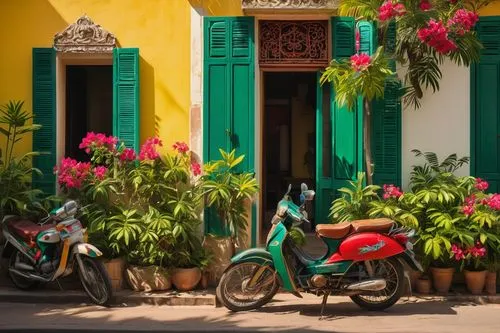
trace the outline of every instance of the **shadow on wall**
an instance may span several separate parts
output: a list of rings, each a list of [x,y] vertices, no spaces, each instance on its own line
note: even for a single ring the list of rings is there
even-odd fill
[[[148,137],[159,135],[158,124],[157,126],[155,107],[155,77],[154,68],[140,55],[140,76],[139,80],[140,88],[140,140],[141,145]],[[150,133],[151,129],[154,129],[154,133]]]
[[[243,15],[241,8],[241,0],[189,0],[190,5],[202,15],[213,16],[239,16]]]

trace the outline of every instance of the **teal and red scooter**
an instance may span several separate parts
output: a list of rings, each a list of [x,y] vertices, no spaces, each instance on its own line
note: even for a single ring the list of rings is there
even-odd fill
[[[291,186],[278,205],[276,213],[272,219],[272,227],[267,237],[266,248],[249,249],[234,256],[231,264],[224,273],[217,288],[217,297],[231,311],[242,311],[256,309],[268,303],[280,288],[302,298],[300,292],[308,292],[323,296],[322,314],[329,295],[349,295],[355,303],[368,310],[383,310],[397,302],[403,293],[405,280],[404,263],[413,269],[422,271],[422,267],[413,255],[411,238],[415,231],[399,227],[392,220],[384,218],[354,221],[337,224],[319,224],[316,228],[317,235],[327,246],[327,251],[321,258],[313,258],[293,243],[289,233],[292,227],[308,221],[304,207],[305,202],[313,200],[315,193],[302,183],[301,190],[301,206],[294,204],[289,194]]]

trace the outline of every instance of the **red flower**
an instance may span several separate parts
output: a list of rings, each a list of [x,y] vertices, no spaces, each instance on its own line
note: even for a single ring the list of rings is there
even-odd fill
[[[134,149],[130,148],[125,148],[122,152],[119,157],[121,161],[131,161],[135,160],[136,156]]]
[[[198,162],[194,161],[191,164],[191,168],[194,175],[195,176],[201,175],[202,171],[201,166]]]
[[[478,242],[475,246],[469,249],[469,253],[474,257],[476,258],[479,257],[484,257],[486,254],[486,248],[483,246]]]
[[[107,137],[105,134],[101,133],[88,132],[86,136],[82,140],[79,146],[80,149],[84,149],[87,154],[90,154],[92,150],[97,148],[104,147],[108,148],[109,150],[114,151],[116,147],[118,140],[116,137],[111,136]]]
[[[383,187],[384,192],[383,197],[384,199],[395,198],[397,199],[398,198],[403,194],[400,189],[400,188],[391,184],[390,185],[386,184],[384,184]]]
[[[486,181],[480,178],[476,178],[475,187],[476,189],[480,191],[484,191],[488,189],[489,185],[490,184]]]
[[[500,194],[493,194],[493,195],[483,200],[483,204],[485,204],[494,210],[500,210]]]
[[[180,142],[178,141],[174,143],[173,148],[173,149],[178,151],[178,153],[185,153],[189,151],[189,146],[184,142]]]
[[[382,21],[386,21],[391,19],[397,16],[402,16],[406,13],[406,9],[404,5],[405,4],[398,3],[394,3],[390,0],[386,0],[379,8],[379,19]]]
[[[467,206],[463,206],[462,210],[465,215],[468,216],[472,215],[474,212],[475,211],[474,206],[466,205]]]
[[[140,153],[139,154],[139,158],[141,161],[144,160],[154,160],[158,158],[160,156],[156,149],[156,146],[162,146],[162,142],[159,138],[155,137],[154,137],[146,140],[146,141],[141,147]]]
[[[465,258],[465,254],[463,250],[458,245],[454,244],[453,244],[451,248],[451,251],[454,255],[455,260],[459,261]]]
[[[436,22],[435,20],[431,19],[428,23],[427,27],[419,29],[418,34],[418,38],[423,42],[434,48],[438,52],[444,54],[449,53],[457,48],[456,44],[452,41],[448,39],[448,30],[441,21]]]
[[[68,188],[80,188],[85,180],[86,180],[90,172],[91,166],[89,162],[85,163],[81,162],[77,162],[76,160],[69,158],[64,158],[61,162],[61,167],[57,168],[58,178],[58,183],[67,187]]]
[[[105,175],[108,170],[106,167],[102,166],[98,166],[94,168],[94,173],[95,175],[98,180],[103,180],[105,177]]]
[[[453,17],[448,21],[448,27],[452,28],[459,35],[463,35],[471,30],[479,19],[479,17],[477,13],[464,9],[460,9],[455,12]]]
[[[432,8],[432,4],[428,1],[430,0],[421,0],[419,6],[419,7],[422,11],[426,11],[431,9]]]
[[[360,53],[362,54],[356,54],[352,56],[351,55],[350,62],[351,60],[351,65],[355,71],[359,72],[365,69],[370,65],[371,61],[371,60],[370,56],[364,53]]]

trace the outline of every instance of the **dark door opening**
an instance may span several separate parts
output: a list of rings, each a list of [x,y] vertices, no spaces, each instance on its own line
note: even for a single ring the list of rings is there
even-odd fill
[[[107,135],[112,135],[113,82],[111,65],[86,66],[78,65],[68,65],[66,68],[66,124],[65,147],[65,156],[74,158],[80,161],[88,160],[89,156],[82,150],[78,148],[82,139],[88,132],[103,133]]]
[[[262,186],[263,200],[263,215],[261,219],[261,241],[264,242],[271,225],[270,221],[275,213],[276,207],[278,202],[286,191],[289,184],[292,184],[292,196],[295,202],[299,203],[300,183],[306,183],[310,189],[315,189],[316,153],[316,94],[317,80],[315,72],[264,72],[263,146],[263,182]],[[314,203],[308,203],[307,209],[312,225],[302,225],[303,230],[307,232],[314,230]]]

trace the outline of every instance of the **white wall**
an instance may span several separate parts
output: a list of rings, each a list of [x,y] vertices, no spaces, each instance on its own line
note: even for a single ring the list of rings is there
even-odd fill
[[[433,94],[432,90],[424,92],[421,108],[415,111],[412,107],[403,107],[402,122],[402,166],[403,188],[407,189],[412,164],[421,164],[423,160],[415,158],[411,150],[416,149],[435,152],[441,160],[450,154],[455,153],[460,157],[470,155],[470,71],[468,67],[460,67],[448,61],[441,67],[443,75],[440,85],[440,90]],[[468,175],[470,169],[468,164],[457,171],[457,175]]]

